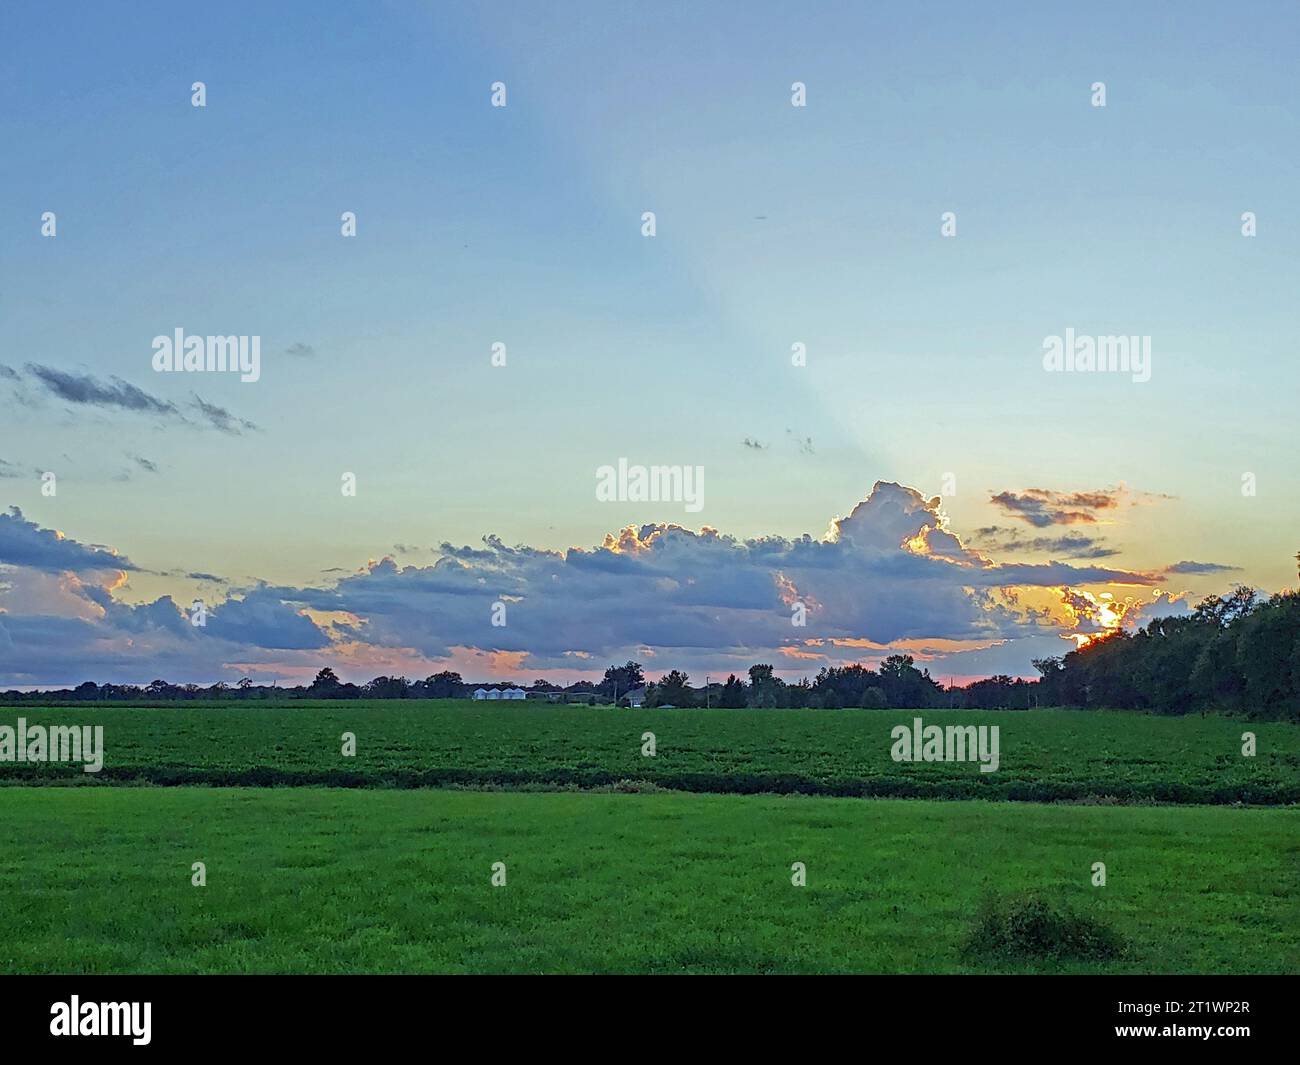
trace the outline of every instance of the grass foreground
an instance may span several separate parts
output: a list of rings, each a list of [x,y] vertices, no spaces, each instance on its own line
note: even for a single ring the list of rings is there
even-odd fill
[[[292,789],[12,788],[0,792],[0,907],[0,971],[29,973],[655,972],[1007,972],[1276,973],[1300,971],[1300,814],[1297,810],[878,801],[793,796]],[[1105,960],[982,957],[964,950],[987,897],[1022,891],[1058,902],[1123,938],[1125,953]],[[206,887],[191,886],[193,862],[206,863]],[[1107,886],[1090,885],[1094,862],[1106,863]],[[791,885],[794,862],[806,865],[807,887]],[[505,886],[490,883],[497,862],[505,864]]]

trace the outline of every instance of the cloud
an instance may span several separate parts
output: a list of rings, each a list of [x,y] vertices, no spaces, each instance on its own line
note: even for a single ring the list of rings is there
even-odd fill
[[[1039,620],[1000,601],[997,590],[1010,586],[1051,587],[1083,583],[1155,584],[1159,576],[1109,568],[1049,564],[996,563],[963,546],[938,513],[938,502],[900,485],[881,482],[847,517],[835,521],[826,539],[766,537],[740,541],[708,528],[697,531],[666,523],[632,526],[608,535],[599,547],[549,551],[485,537],[481,546],[442,545],[440,558],[429,566],[402,566],[388,557],[323,589],[279,588],[276,593],[316,611],[342,613],[357,619],[346,627],[348,638],[388,647],[408,647],[432,659],[462,647],[528,654],[529,669],[565,666],[578,650],[601,660],[647,647],[660,649],[664,657],[770,656],[804,639],[868,640],[882,647],[903,639],[1007,639],[1039,629]],[[791,627],[792,601],[810,604],[807,629]],[[492,626],[493,602],[506,603],[507,626]]]
[[[1103,558],[1120,554],[1118,549],[1105,546],[1102,539],[1078,533],[1071,533],[1053,537],[1049,536],[1026,537],[1017,530],[998,526],[990,526],[977,529],[972,541],[982,548],[1006,553],[1017,552],[1055,555],[1066,558]]]
[[[18,479],[27,476],[22,469],[14,464],[0,458],[0,479]]]
[[[35,378],[55,397],[75,404],[163,415],[180,415],[175,405],[148,394],[136,386],[115,377],[106,383],[90,375],[71,374],[45,365],[27,364],[25,370]]]
[[[25,372],[53,397],[79,406],[149,415],[190,425],[206,426],[237,436],[245,430],[257,430],[256,425],[194,395],[186,409],[199,418],[197,423],[173,402],[159,398],[117,377],[105,381],[88,374],[75,374],[44,365],[28,363]]]
[[[54,530],[41,527],[25,518],[21,510],[14,505],[7,513],[0,513],[0,565],[19,566],[48,571],[114,570],[124,571],[137,569],[126,557],[105,549],[79,543]]]
[[[1164,567],[1163,572],[1168,574],[1189,575],[1211,574],[1224,572],[1239,571],[1241,567],[1223,564],[1189,561],[1183,561]]]
[[[441,544],[431,563],[405,565],[388,556],[319,586],[257,586],[209,607],[209,623],[198,633],[170,597],[132,606],[113,597],[119,581],[58,571],[131,564],[40,529],[14,511],[0,528],[0,562],[49,570],[0,586],[0,608],[12,651],[0,651],[0,670],[33,684],[86,678],[147,681],[155,676],[209,681],[257,666],[303,675],[328,662],[363,679],[381,672],[455,668],[600,672],[607,662],[635,657],[650,667],[742,671],[755,661],[770,661],[788,675],[831,664],[878,659],[898,647],[959,675],[977,672],[976,660],[1004,672],[1026,673],[1030,657],[1059,652],[1059,636],[1073,626],[1097,623],[1081,609],[1070,615],[1061,596],[1087,586],[1131,589],[1123,601],[1136,604],[1166,578],[1161,574],[1061,562],[998,561],[963,543],[940,511],[940,501],[895,483],[879,481],[848,515],[833,520],[824,536],[734,538],[714,529],[655,523],[622,528],[591,547],[548,550],[485,536],[478,545]],[[792,625],[797,602],[806,606],[807,625]],[[504,604],[506,625],[493,625],[497,603]]]
[[[1096,522],[1098,512],[1113,509],[1119,505],[1119,493],[1113,490],[1066,493],[1031,488],[1019,493],[1004,491],[991,497],[990,502],[1004,510],[1010,516],[1022,520],[1035,527]]]
[[[159,468],[156,463],[144,457],[136,455],[132,453],[128,453],[127,457],[131,459],[138,467],[148,472],[155,473],[159,473]]]
[[[310,345],[299,342],[295,342],[286,349],[285,353],[291,356],[308,358],[316,356],[316,350]]]
[[[761,451],[766,449],[769,445],[762,444],[756,440],[746,436],[743,441],[743,446],[748,449]]]
[[[241,435],[244,430],[255,431],[259,428],[252,422],[237,417],[227,410],[219,406],[206,402],[198,396],[193,395],[194,406],[213,428],[232,435]]]

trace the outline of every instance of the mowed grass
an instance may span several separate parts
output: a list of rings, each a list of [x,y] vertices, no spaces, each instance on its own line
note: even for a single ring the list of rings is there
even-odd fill
[[[794,796],[285,789],[11,788],[0,794],[0,969],[8,973],[199,972],[1009,972],[1278,973],[1300,971],[1300,810],[1210,807],[1123,807],[856,800]],[[997,961],[962,954],[982,898],[1030,890],[1112,927],[1130,944],[1126,956],[1105,962]],[[1092,863],[1106,862],[1108,886],[1090,886]],[[791,886],[793,862],[806,863],[807,887]],[[206,862],[207,887],[190,885],[195,861]],[[506,863],[505,887],[489,883],[494,862]]]
[[[1044,801],[1114,799],[1122,802],[1279,804],[1300,802],[1300,727],[1282,723],[1255,723],[1197,715],[1181,718],[1103,711],[621,710],[539,704],[486,704],[467,701],[366,701],[282,706],[236,704],[147,708],[102,707],[2,708],[0,722],[103,724],[106,753],[104,771],[92,776],[69,764],[0,764],[0,783],[307,785],[362,787],[601,787],[632,779],[684,791]],[[920,716],[927,724],[998,725],[1001,761],[997,772],[981,773],[977,763],[893,762],[890,729]],[[1249,730],[1257,736],[1257,756],[1242,756],[1242,734]],[[356,757],[342,756],[342,734],[356,734]],[[656,756],[641,754],[645,732],[655,735]]]

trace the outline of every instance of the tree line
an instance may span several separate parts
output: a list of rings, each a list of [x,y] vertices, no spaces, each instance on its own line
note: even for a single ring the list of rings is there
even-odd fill
[[[1189,616],[1157,618],[1136,632],[1115,631],[1059,658],[1036,660],[1042,704],[1141,710],[1169,714],[1214,711],[1243,713],[1259,719],[1300,721],[1300,594],[1286,590],[1263,600],[1254,588],[1238,587],[1228,597],[1210,596],[1200,602]]]

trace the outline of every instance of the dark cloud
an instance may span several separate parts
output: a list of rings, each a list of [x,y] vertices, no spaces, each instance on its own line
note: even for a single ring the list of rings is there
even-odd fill
[[[1068,493],[1032,488],[1019,492],[1005,491],[992,496],[990,502],[1004,510],[1008,515],[1040,528],[1054,525],[1089,524],[1097,522],[1099,512],[1116,508],[1124,497],[1121,489]]]
[[[286,354],[292,356],[310,358],[316,355],[315,349],[310,345],[299,342],[295,342],[286,349]]]
[[[977,530],[971,542],[985,549],[1008,553],[1050,554],[1066,558],[1095,559],[1115,556],[1120,553],[1118,549],[1106,546],[1102,539],[1078,533],[1071,533],[1053,537],[1049,536],[1027,537],[1014,529],[996,526],[989,526]]]
[[[155,473],[159,473],[159,467],[152,461],[144,457],[136,455],[132,453],[128,453],[128,457],[140,468],[148,472]]]
[[[90,375],[72,374],[43,365],[27,364],[25,370],[35,378],[55,397],[77,404],[163,415],[179,416],[179,412],[175,405],[148,394],[136,386],[115,377],[106,383]]]
[[[138,568],[124,556],[67,538],[54,530],[41,527],[25,518],[21,510],[15,506],[6,513],[0,513],[0,564],[27,567],[50,572],[98,570],[122,570],[133,571]]]
[[[175,420],[185,424],[206,426],[233,435],[259,428],[251,422],[236,416],[229,411],[194,395],[188,409],[199,417],[198,423],[190,419],[176,404],[153,395],[117,377],[104,381],[91,375],[71,373],[43,365],[30,363],[25,366],[25,372],[53,397],[81,406],[143,414]]]
[[[1189,575],[1210,574],[1240,570],[1241,567],[1229,565],[1194,561],[1181,561],[1164,568],[1163,572],[1168,574]]]

